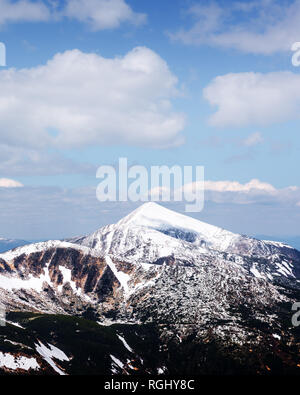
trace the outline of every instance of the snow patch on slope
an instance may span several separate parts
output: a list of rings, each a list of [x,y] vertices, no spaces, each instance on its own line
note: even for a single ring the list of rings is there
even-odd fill
[[[23,356],[17,356],[17,357],[11,354],[7,353],[2,353],[0,350],[0,367],[2,367],[13,370],[21,369],[27,371],[31,369],[36,370],[38,370],[40,367],[35,358],[30,358]]]
[[[7,262],[9,262],[13,260],[21,255],[29,255],[33,253],[43,252],[48,249],[55,248],[66,248],[64,249],[70,248],[75,249],[89,255],[98,256],[96,251],[87,247],[81,245],[63,241],[55,240],[50,240],[50,241],[31,244],[16,248],[7,252],[0,254],[0,258]]]
[[[130,347],[126,341],[121,335],[117,334],[117,336],[121,341],[126,349],[132,353],[133,353],[133,351],[131,347]]]
[[[119,359],[112,355],[110,355],[111,358],[116,365],[122,369],[124,368],[124,365]]]
[[[44,359],[55,371],[61,375],[65,375],[65,373],[60,369],[57,366],[54,362],[53,359],[54,358],[61,361],[69,361],[69,359],[64,352],[59,349],[56,347],[48,343],[48,348],[41,342],[39,340],[39,344],[35,344],[36,348],[36,350]]]
[[[118,270],[113,262],[109,256],[106,256],[105,259],[107,264],[110,268],[115,276],[118,280],[124,290],[125,295],[126,295],[130,292],[129,291],[128,283],[130,279],[130,276],[126,274],[121,271],[118,271]]]
[[[44,273],[39,277],[33,277],[31,274],[28,279],[23,279],[19,277],[11,277],[0,275],[0,288],[8,291],[19,290],[21,289],[26,290],[34,290],[38,292],[42,291],[44,282],[51,284],[51,280],[49,274],[48,265],[44,268]]]
[[[72,274],[71,270],[66,268],[63,266],[59,266],[59,269],[63,276],[63,284],[58,286],[58,291],[61,292],[64,284],[69,283],[73,291],[76,295],[81,295],[82,290],[81,289],[76,287],[76,283],[71,279]]]

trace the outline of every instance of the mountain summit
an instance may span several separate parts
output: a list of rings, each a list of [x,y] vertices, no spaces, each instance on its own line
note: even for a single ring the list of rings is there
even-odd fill
[[[230,232],[214,226],[205,223],[185,215],[183,215],[163,207],[153,202],[149,202],[144,204],[127,216],[118,222],[116,226],[139,226],[167,232],[168,230],[177,229],[182,231],[182,234],[187,234],[194,235],[198,240],[203,239],[207,243],[212,245],[219,249],[224,249],[238,236]]]
[[[125,256],[129,251],[133,258],[149,262],[150,256],[140,256],[140,252],[135,246],[145,243],[150,246],[145,253],[158,258],[163,257],[169,250],[173,253],[180,251],[185,255],[190,248],[196,253],[228,252],[240,255],[264,257],[266,258],[277,254],[281,254],[300,262],[300,253],[292,247],[282,243],[258,240],[254,238],[243,236],[203,222],[163,207],[153,202],[149,202],[142,205],[115,224],[106,226],[86,237],[75,238],[70,241],[95,249],[103,254],[108,253]],[[300,276],[299,268],[297,264],[293,269]]]

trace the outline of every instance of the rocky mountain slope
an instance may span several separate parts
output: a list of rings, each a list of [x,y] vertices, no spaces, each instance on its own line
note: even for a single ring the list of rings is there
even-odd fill
[[[139,365],[139,372],[154,372],[158,369],[184,373],[175,355],[190,350],[190,373],[212,373],[215,365],[212,361],[218,356],[232,361],[229,371],[238,371],[243,368],[252,373],[274,371],[280,366],[284,371],[299,371],[299,334],[291,323],[291,305],[300,299],[300,252],[285,244],[258,240],[229,232],[166,209],[154,203],[146,203],[116,224],[103,227],[91,235],[66,241],[52,241],[21,247],[0,255],[0,301],[8,311],[30,312],[36,314],[64,315],[89,318],[101,328],[113,328],[117,325],[125,325],[128,331],[135,325],[141,333],[150,325],[154,328],[148,341],[161,351],[161,359],[155,364]],[[194,350],[202,349],[203,362],[199,362]],[[54,347],[58,346],[55,337],[47,340]],[[108,364],[99,372],[107,373],[112,366]],[[125,365],[125,355],[114,356]],[[66,365],[64,372],[72,374],[72,369]],[[64,344],[60,343],[58,348],[65,353]],[[268,356],[272,356],[267,366],[265,360]],[[219,373],[224,372],[225,367],[219,366]],[[142,359],[147,357],[145,349]]]

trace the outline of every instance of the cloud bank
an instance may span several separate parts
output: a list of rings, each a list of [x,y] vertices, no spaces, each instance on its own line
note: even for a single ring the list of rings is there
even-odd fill
[[[114,223],[137,207],[142,202],[112,202],[100,203],[96,198],[96,188],[82,188],[78,189],[39,187],[32,188],[26,187],[22,188],[0,188],[0,204],[1,208],[0,237],[31,239],[63,238],[90,233],[107,224]],[[212,190],[205,193],[205,207],[202,212],[192,214],[195,218],[242,234],[299,235],[300,206],[296,204],[300,202],[300,188],[293,188],[277,189],[273,194],[273,188],[264,183],[256,182],[242,184],[219,181],[209,186]],[[164,202],[163,205],[184,214],[185,202]]]
[[[128,4],[123,0],[68,0],[65,8],[63,11],[63,15],[69,18],[74,19],[87,24],[91,27],[92,30],[100,30],[118,28],[124,21],[137,26],[143,24],[146,20],[146,15],[141,13],[134,12]]]
[[[22,70],[11,69],[0,71],[0,128],[1,144],[34,148],[51,147],[80,147],[92,145],[119,144],[129,144],[137,146],[165,147],[178,145],[184,142],[180,134],[184,127],[184,116],[180,113],[176,113],[172,108],[171,100],[178,94],[176,76],[172,74],[166,62],[155,52],[145,47],[136,47],[124,56],[113,58],[105,58],[93,53],[84,53],[78,50],[72,50],[57,54],[44,65]]]
[[[228,203],[241,205],[262,203],[267,204],[288,204],[293,207],[296,207],[300,199],[300,188],[296,186],[291,186],[281,189],[275,188],[272,184],[255,179],[253,179],[244,184],[237,181],[225,180],[227,181],[214,181],[206,180],[204,184],[205,192],[205,200],[217,203]],[[182,188],[186,197],[192,197],[195,190],[202,187],[201,183],[194,182],[187,184]]]
[[[7,23],[28,22],[41,22],[49,20],[51,16],[51,13],[48,7],[41,1],[35,2],[28,0],[21,0],[14,2],[10,0],[0,0],[0,26]]]
[[[300,31],[299,18],[300,20],[300,1],[297,0],[289,2],[276,0],[254,0],[245,2],[238,1],[230,2],[222,2],[213,1],[208,4],[196,4],[188,8],[186,13],[192,20],[187,28],[180,28],[177,32],[169,34],[173,40],[177,40],[189,45],[208,45],[226,48],[232,48],[243,52],[257,54],[270,55],[282,51],[290,51],[291,46],[294,42],[299,41]]]
[[[211,116],[209,121],[211,125],[219,127],[237,127],[257,125],[264,126],[281,122],[300,119],[300,75],[290,72],[281,72],[261,73],[247,72],[245,73],[232,73],[216,77],[203,91],[204,97],[212,106],[217,108],[216,112]]]
[[[23,187],[23,183],[22,185],[20,182],[10,179],[4,178],[0,178],[0,188],[16,188]]]
[[[137,26],[146,22],[146,15],[141,13],[134,12],[130,6],[123,0],[67,0],[57,7],[58,3],[52,2],[45,3],[41,1],[25,0],[19,0],[15,1],[9,0],[0,0],[0,26],[8,23],[29,22],[34,22],[57,21],[66,18],[79,21],[85,24],[95,31],[109,29],[118,28],[123,23],[128,23]]]

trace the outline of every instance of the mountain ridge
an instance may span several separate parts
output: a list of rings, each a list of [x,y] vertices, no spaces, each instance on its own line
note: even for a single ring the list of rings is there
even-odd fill
[[[232,233],[171,211],[153,203],[148,203],[114,224],[103,227],[90,235],[63,241],[50,241],[17,248],[0,255],[0,302],[11,312],[27,312],[43,314],[61,314],[69,316],[84,317],[87,313],[89,318],[100,325],[109,326],[121,323],[125,325],[154,325],[163,348],[171,341],[175,348],[183,342],[191,342],[196,347],[208,339],[225,347],[258,348],[263,350],[270,338],[279,337],[282,347],[297,347],[298,339],[288,321],[291,317],[291,305],[300,298],[300,253],[289,246],[272,242],[265,242],[252,238]]]

